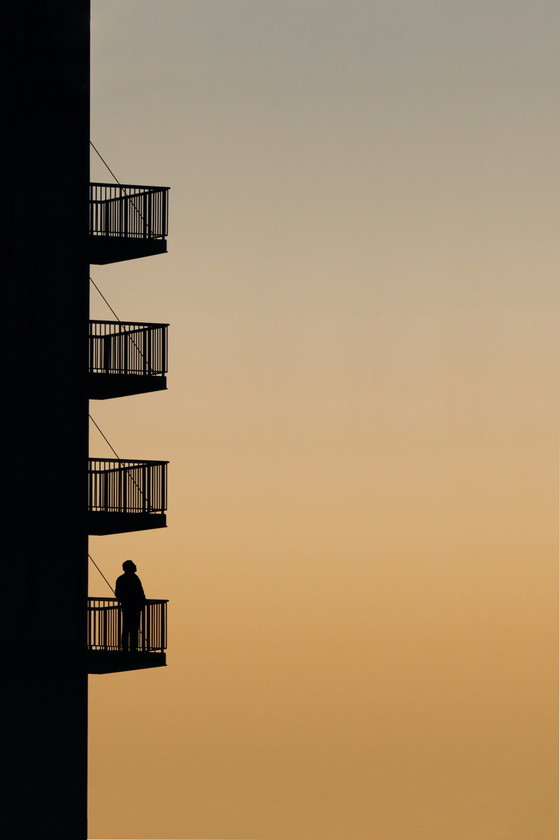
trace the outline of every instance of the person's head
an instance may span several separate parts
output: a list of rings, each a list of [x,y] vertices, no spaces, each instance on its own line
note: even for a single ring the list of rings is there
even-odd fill
[[[136,572],[137,568],[136,566],[132,560],[127,560],[123,562],[122,567],[125,572],[132,573]]]

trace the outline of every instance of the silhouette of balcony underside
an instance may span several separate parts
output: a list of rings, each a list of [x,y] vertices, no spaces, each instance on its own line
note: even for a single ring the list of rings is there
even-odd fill
[[[94,399],[105,399],[164,390],[167,386],[166,374],[167,368],[168,324],[90,320],[89,325],[89,398]]]
[[[88,511],[88,535],[107,535],[155,529],[166,527],[166,515],[153,513]]]
[[[96,265],[104,265],[167,253],[167,243],[163,241],[139,238],[135,239],[125,237],[94,235],[89,236],[89,263]]]
[[[88,598],[87,611],[87,643],[86,660],[88,673],[93,674],[111,673],[166,666],[167,630],[167,600],[147,600],[141,612],[137,640],[137,651],[126,651],[122,649],[122,613],[116,598]]]
[[[102,265],[166,253],[167,247],[168,187],[146,187],[134,185],[91,183],[89,201],[89,263]]]
[[[166,666],[166,654],[161,652],[144,652],[128,653],[121,651],[110,651],[88,650],[87,655],[87,670],[89,674],[101,674],[112,673]]]
[[[114,459],[98,459],[90,458],[88,466],[88,534],[93,535],[104,535],[166,527],[167,485],[167,461],[137,461]]]
[[[149,376],[141,374],[117,374],[89,373],[89,398],[101,400],[166,390],[167,386],[166,376]]]

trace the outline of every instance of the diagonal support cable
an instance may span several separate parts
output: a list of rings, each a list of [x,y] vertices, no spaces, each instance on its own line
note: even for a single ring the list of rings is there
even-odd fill
[[[116,319],[119,324],[123,323],[103,293],[101,291],[91,276],[89,276],[90,281],[100,296]],[[140,347],[132,334],[126,337],[128,337],[134,347],[138,352],[145,364],[146,361],[144,351],[142,347]]]
[[[149,499],[145,491],[138,483],[131,470],[126,468],[125,469],[127,474],[130,479],[144,500],[148,509],[150,509],[150,504]],[[89,418],[93,423],[117,459],[120,461],[122,460],[106,436],[91,415],[89,413]]]
[[[126,188],[122,187],[121,183],[107,163],[91,140],[90,139],[90,144],[93,149],[109,172],[123,191],[125,197],[129,198],[134,209],[143,223],[145,224],[145,219],[141,212],[138,208],[135,202],[135,196],[133,195],[131,196],[127,193]]]
[[[115,591],[110,583],[94,560],[91,554],[87,553],[89,558],[93,564],[105,581],[113,594],[116,598],[116,594]]]
[[[90,281],[111,312],[115,317],[118,322],[121,323],[121,320],[107,299],[103,294],[91,276],[89,276]]]
[[[114,596],[116,597],[116,593],[114,589],[97,564],[90,553],[88,553],[88,557],[109,587]],[[142,628],[139,628],[140,634],[142,638],[143,643],[147,646],[147,639]]]
[[[93,423],[103,438],[106,442],[117,459],[122,460],[118,454],[108,439],[99,426],[89,413],[89,418]]]
[[[116,183],[120,186],[120,182],[107,163],[91,140],[90,139],[90,144],[93,149],[114,179],[115,179]]]

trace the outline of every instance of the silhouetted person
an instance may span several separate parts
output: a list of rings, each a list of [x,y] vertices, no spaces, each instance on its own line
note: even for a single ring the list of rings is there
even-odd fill
[[[127,560],[122,565],[124,573],[116,579],[115,594],[120,604],[122,612],[122,647],[125,652],[136,652],[137,646],[141,613],[146,601],[144,591],[140,580],[136,573],[137,568],[133,561]]]

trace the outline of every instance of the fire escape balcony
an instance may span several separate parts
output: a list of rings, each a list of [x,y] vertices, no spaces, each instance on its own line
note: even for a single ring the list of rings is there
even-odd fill
[[[89,235],[90,263],[101,265],[164,253],[167,251],[168,217],[168,187],[143,186],[97,183],[90,183],[89,206]]]
[[[101,459],[89,458],[88,463],[88,534],[93,535],[105,535],[166,527],[167,489],[167,461],[148,461],[113,459]]]
[[[147,600],[141,612],[136,652],[123,650],[122,642],[123,622],[122,611],[116,598],[88,598],[87,611],[87,669],[89,674],[99,674],[166,666],[167,628],[167,600]]]
[[[167,371],[168,324],[147,324],[131,322],[117,322],[89,320],[89,395],[91,399],[104,399],[163,390],[167,387],[166,375]]]

